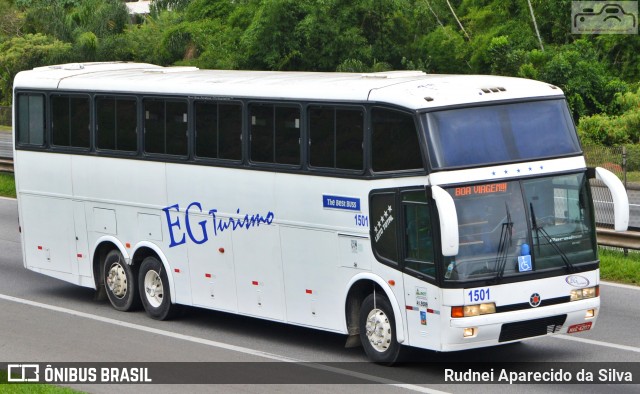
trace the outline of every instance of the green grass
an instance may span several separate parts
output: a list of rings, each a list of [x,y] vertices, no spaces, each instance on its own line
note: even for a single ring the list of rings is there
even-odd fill
[[[600,248],[599,253],[601,262],[600,267],[600,275],[602,280],[617,282],[635,285],[640,285],[640,251],[630,250],[626,257],[621,250]]]
[[[12,127],[11,126],[1,125],[0,126],[0,132],[10,132],[12,131]]]
[[[6,371],[0,371],[0,392],[4,394],[33,394],[31,393],[40,394],[70,394],[81,393],[81,392],[67,388],[59,387],[47,384],[35,383],[6,383],[8,375]]]
[[[640,183],[640,171],[633,171],[631,172],[627,172],[627,181],[630,182],[636,183]]]
[[[13,174],[4,173],[0,173],[0,196],[6,197],[10,197],[15,198],[16,194],[15,183]]]

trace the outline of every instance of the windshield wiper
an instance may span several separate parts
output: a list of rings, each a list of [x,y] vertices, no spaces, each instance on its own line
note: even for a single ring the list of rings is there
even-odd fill
[[[539,234],[542,234],[547,241],[554,249],[558,253],[566,267],[568,272],[571,273],[575,272],[575,268],[566,255],[561,249],[557,243],[546,231],[542,225],[538,226],[533,206],[533,205],[530,201],[530,208],[532,224],[533,229],[536,231],[536,235],[538,240],[537,243],[538,247],[540,245],[539,238]]]
[[[500,282],[503,276],[507,261],[508,257],[508,248],[511,244],[513,224],[508,206],[505,202],[506,214],[507,212],[506,221],[502,223],[501,230],[500,240],[496,257],[496,270],[497,272],[494,281],[496,284]]]

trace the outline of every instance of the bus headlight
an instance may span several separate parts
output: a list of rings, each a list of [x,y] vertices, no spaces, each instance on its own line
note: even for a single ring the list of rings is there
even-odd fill
[[[495,303],[484,303],[482,304],[471,305],[461,306],[453,306],[451,309],[451,317],[455,318],[477,316],[487,314],[496,313]]]
[[[593,287],[585,288],[581,289],[571,290],[570,295],[570,301],[575,301],[583,299],[592,298],[599,296],[599,288],[600,287],[597,286]]]

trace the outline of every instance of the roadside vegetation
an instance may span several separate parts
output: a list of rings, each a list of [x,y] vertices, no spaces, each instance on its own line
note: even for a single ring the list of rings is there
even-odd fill
[[[7,394],[76,394],[81,392],[72,389],[55,386],[47,384],[25,383],[10,384],[0,384],[0,392]],[[6,382],[8,378],[7,372],[0,370],[0,382]]]
[[[0,196],[5,197],[16,198],[16,191],[14,178],[13,174],[6,173],[0,172]]]

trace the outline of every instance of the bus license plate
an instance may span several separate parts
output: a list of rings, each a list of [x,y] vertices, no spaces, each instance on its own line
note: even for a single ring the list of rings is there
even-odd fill
[[[585,322],[587,323],[582,323],[573,325],[569,327],[567,333],[574,333],[586,331],[591,329],[592,325],[592,322]]]

